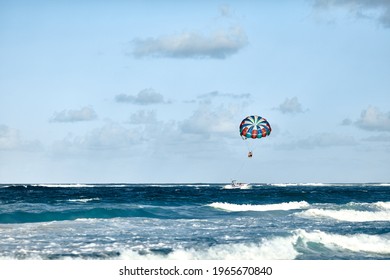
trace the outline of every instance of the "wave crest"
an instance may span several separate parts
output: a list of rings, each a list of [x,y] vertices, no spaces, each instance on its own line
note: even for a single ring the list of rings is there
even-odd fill
[[[300,229],[299,229],[294,232],[297,239],[299,239],[306,245],[310,243],[310,242],[319,243],[328,248],[332,250],[339,250],[339,249],[352,251],[355,252],[364,252],[380,254],[390,254],[390,235],[378,235],[358,234],[348,235],[332,234],[323,232],[318,230],[310,232]]]
[[[92,201],[98,201],[102,199],[98,198],[81,198],[79,199],[68,199],[69,202],[77,202],[86,203]]]
[[[329,218],[341,221],[356,222],[388,221],[390,221],[390,202],[377,202],[373,203],[350,203],[345,206],[350,207],[359,208],[357,209],[330,209],[314,208],[295,214],[301,217],[308,218]],[[363,210],[359,209],[363,207]]]
[[[207,248],[198,248],[178,249],[172,250],[169,254],[164,254],[152,252],[142,253],[129,249],[122,250],[119,259],[144,260],[267,260],[271,259],[278,260],[294,259],[300,254],[295,250],[293,245],[294,241],[292,237],[276,237],[269,240],[265,240],[261,243],[253,243],[247,244],[243,243],[235,244],[222,244]]]
[[[208,206],[218,209],[235,212],[244,211],[285,211],[297,209],[302,209],[307,208],[311,205],[305,201],[295,202],[296,201],[292,202],[287,202],[276,204],[255,205],[249,204],[240,204],[242,205],[223,202],[217,202],[209,204]]]
[[[128,248],[121,252],[119,258],[121,259],[144,260],[243,260],[288,260],[297,259],[304,251],[308,250],[314,253],[314,258],[321,258],[321,251],[325,248],[334,252],[342,257],[344,253],[357,252],[361,252],[386,256],[390,254],[390,235],[376,235],[360,234],[344,235],[328,233],[319,230],[311,231],[307,231],[303,229],[297,229],[288,236],[279,236],[261,239],[259,243],[222,244],[207,248],[172,249],[169,253],[165,254],[157,253],[150,251],[141,253]],[[321,246],[313,246],[313,244],[320,244]]]

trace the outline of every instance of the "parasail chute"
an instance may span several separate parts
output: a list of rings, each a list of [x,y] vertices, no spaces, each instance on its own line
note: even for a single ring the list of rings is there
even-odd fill
[[[240,132],[240,136],[245,140],[249,138],[253,139],[257,139],[262,138],[269,136],[272,130],[270,125],[268,121],[264,118],[260,116],[256,115],[251,115],[253,116],[249,116],[242,120],[242,121],[239,128]],[[249,151],[248,156],[250,159],[253,155],[252,151]]]

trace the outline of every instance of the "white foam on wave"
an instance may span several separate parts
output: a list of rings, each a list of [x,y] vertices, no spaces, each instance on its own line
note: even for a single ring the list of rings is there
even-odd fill
[[[376,235],[360,234],[344,235],[327,233],[318,230],[310,232],[300,229],[299,229],[294,232],[295,237],[306,244],[309,242],[319,243],[330,249],[335,250],[349,250],[355,252],[365,252],[381,254],[390,254],[390,235]]]
[[[379,208],[385,209],[386,210],[390,210],[390,202],[380,202],[382,201],[374,203],[372,204]]]
[[[235,212],[244,211],[272,211],[283,210],[285,211],[297,209],[303,209],[307,208],[311,205],[305,201],[295,202],[287,202],[276,204],[255,205],[249,204],[235,204],[223,202],[217,202],[209,204],[208,206],[218,209]]]
[[[86,187],[92,187],[96,185],[90,184],[82,184],[76,183],[74,184],[33,184],[32,186],[40,187],[57,188],[69,188]]]
[[[283,187],[300,186],[315,186],[320,187],[327,186],[331,186],[334,184],[324,183],[274,183],[269,185],[272,185],[270,186]]]
[[[304,229],[298,229],[291,232],[286,236],[276,236],[254,240],[250,242],[221,244],[208,247],[203,246],[197,247],[185,248],[180,244],[161,241],[157,243],[140,243],[135,245],[118,243],[115,238],[107,236],[105,240],[113,241],[112,245],[100,243],[95,240],[89,240],[85,243],[82,239],[74,240],[68,235],[74,246],[64,250],[54,240],[49,247],[36,248],[32,239],[21,248],[13,252],[18,254],[6,255],[0,254],[0,259],[17,259],[24,255],[27,259],[45,259],[45,256],[54,254],[63,255],[62,259],[81,259],[83,255],[92,255],[97,252],[119,252],[119,256],[114,254],[110,259],[133,260],[284,260],[297,259],[302,253],[305,257],[305,248],[309,250],[312,254],[316,254],[317,249],[319,254],[325,248],[343,256],[343,252],[349,254],[356,253],[384,255],[387,259],[390,254],[390,233],[380,235],[358,234],[349,234],[345,235],[330,233],[318,230],[308,231]],[[64,221],[54,223],[40,223],[39,227],[44,231],[63,230]],[[20,237],[14,237],[10,231],[3,240],[4,244],[15,242]],[[31,224],[23,226],[26,234],[38,225]],[[169,248],[173,246],[169,253],[163,253],[157,248]],[[2,229],[6,232],[14,229],[12,225]],[[91,225],[82,224],[94,228],[96,221],[90,221]],[[65,256],[70,252],[75,255],[71,257]],[[312,246],[318,243],[322,246]]]
[[[355,202],[351,202],[347,204],[346,203],[347,207],[360,208],[369,209],[367,210],[376,211],[390,210],[390,202],[379,201],[377,202],[369,203]]]
[[[314,208],[295,214],[301,217],[308,218],[329,218],[341,221],[356,222],[384,221],[390,221],[390,202],[377,202],[373,203],[350,203],[346,205],[353,206],[362,206],[369,207],[373,209],[373,211],[364,210],[344,209],[320,209]]]
[[[328,233],[319,230],[309,231],[299,229],[292,232],[292,234],[286,237],[277,237],[262,239],[259,243],[241,244],[223,244],[203,249],[177,249],[166,255],[158,254],[153,252],[140,254],[136,251],[129,249],[123,250],[120,255],[119,259],[146,260],[236,260],[288,260],[295,259],[301,254],[297,249],[298,244],[302,244],[306,247],[313,243],[317,243],[331,250],[340,252],[345,250],[358,253],[370,253],[386,255],[390,254],[390,235],[376,235],[360,234],[344,235]]]
[[[298,184],[296,183],[273,183],[275,184],[270,184],[271,186],[280,187],[296,186],[298,186]]]
[[[136,251],[128,249],[121,252],[120,259],[143,260],[265,260],[274,259],[287,260],[294,259],[300,254],[294,249],[293,242],[293,237],[277,237],[267,240],[262,240],[262,243],[238,244],[224,244],[202,249],[177,249],[166,255],[153,253],[141,254]]]
[[[311,218],[330,218],[342,221],[357,222],[380,221],[390,221],[390,211],[381,211],[375,212],[367,211],[345,210],[337,210],[315,209],[310,209],[301,213],[295,214],[302,217]]]
[[[72,202],[79,202],[86,203],[92,201],[97,201],[101,199],[99,198],[88,198],[82,199],[83,198],[79,199],[70,199],[67,201]]]

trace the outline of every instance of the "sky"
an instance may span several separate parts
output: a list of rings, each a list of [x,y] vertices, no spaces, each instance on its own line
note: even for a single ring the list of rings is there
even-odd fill
[[[390,0],[216,1],[127,1],[123,0],[103,1],[43,1],[0,1],[0,183],[134,183],[227,182],[233,179],[249,183],[390,182]],[[271,135],[261,139],[241,139],[238,128],[242,119],[250,115],[258,115],[267,119],[272,127]],[[253,158],[246,157],[249,150],[253,150]]]

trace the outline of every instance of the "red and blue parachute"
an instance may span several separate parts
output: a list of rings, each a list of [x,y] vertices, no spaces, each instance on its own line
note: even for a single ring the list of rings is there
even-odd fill
[[[270,125],[266,119],[262,117],[255,115],[251,116],[249,116],[242,120],[242,121],[239,128],[240,130],[240,134],[243,139],[251,138],[253,139],[262,138],[270,135],[271,131],[272,130]]]

